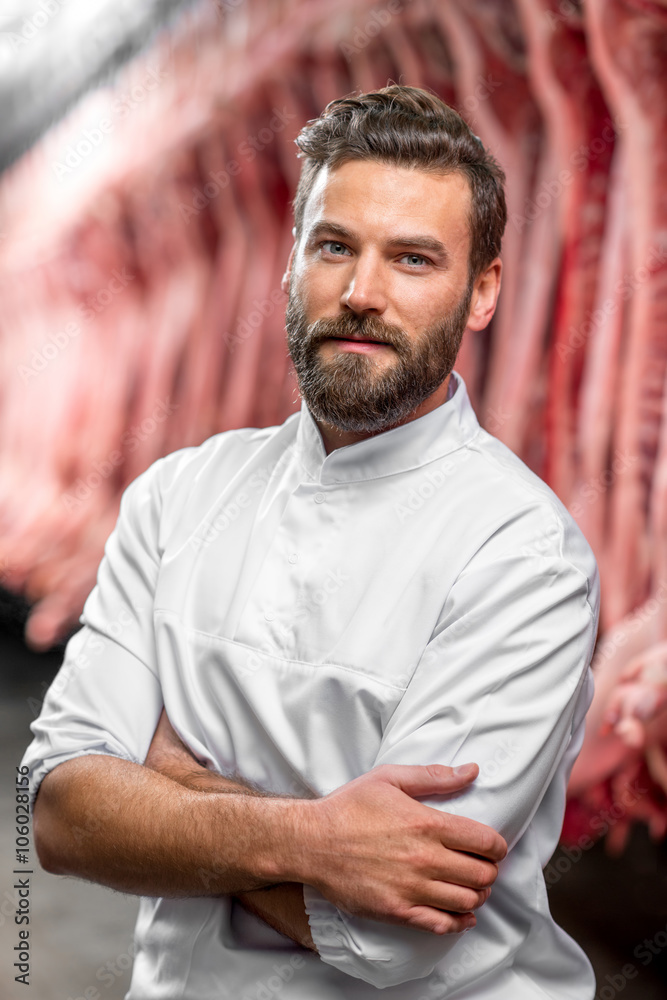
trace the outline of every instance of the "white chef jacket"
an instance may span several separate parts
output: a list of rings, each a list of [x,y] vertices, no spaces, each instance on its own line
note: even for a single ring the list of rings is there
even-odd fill
[[[280,426],[229,430],[157,461],[127,488],[98,576],[45,702],[23,762],[31,768],[33,796],[45,774],[62,761],[85,754],[107,754],[143,764],[164,702],[174,729],[199,758],[223,774],[235,771],[267,790],[299,796],[323,795],[380,764],[478,763],[481,774],[463,793],[426,800],[429,805],[488,824],[505,836],[510,849],[473,931],[446,936],[349,916],[307,885],[303,893],[317,954],[301,948],[228,898],[142,898],[136,930],[136,957],[127,1000],[334,1000],[382,997],[404,1000],[593,1000],[593,969],[579,946],[551,919],[542,871],[559,841],[568,775],[582,743],[585,714],[592,698],[591,660],[598,622],[599,580],[592,551],[560,500],[509,449],[479,426],[460,374],[452,373],[454,393],[444,404],[414,421],[326,454],[318,428],[305,403]]]

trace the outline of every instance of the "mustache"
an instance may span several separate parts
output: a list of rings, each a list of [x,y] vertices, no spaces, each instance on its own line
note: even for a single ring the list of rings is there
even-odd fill
[[[405,349],[407,340],[405,332],[399,327],[386,323],[377,317],[371,316],[359,316],[349,313],[344,313],[339,316],[324,318],[316,321],[308,328],[308,345],[313,346],[328,338],[335,337],[354,337],[387,343],[399,349]]]

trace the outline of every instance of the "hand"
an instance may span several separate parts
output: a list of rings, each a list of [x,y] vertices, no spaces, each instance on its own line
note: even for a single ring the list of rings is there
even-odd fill
[[[304,836],[305,866],[301,879],[319,890],[327,899],[350,914],[391,923],[408,925],[440,934],[456,933],[477,923],[472,911],[486,902],[498,872],[497,864],[507,853],[506,841],[492,829],[467,818],[452,815],[415,801],[414,796],[439,795],[461,790],[480,773],[476,764],[468,764],[458,775],[448,766],[381,765],[311,804],[311,825]]]
[[[330,901],[349,913],[389,923],[406,924],[436,933],[457,933],[477,923],[473,911],[487,900],[498,871],[496,863],[508,853],[504,839],[491,828],[465,818],[444,813],[414,800],[413,796],[440,795],[463,789],[478,775],[477,765],[471,764],[458,776],[451,768],[439,765],[421,766],[383,765],[344,785],[326,797],[303,803],[311,811],[304,823],[297,853],[305,867],[292,880],[312,884]],[[178,737],[163,711],[145,764],[189,787],[214,791],[247,791],[253,790],[205,769]],[[246,901],[262,902],[261,891]],[[262,917],[282,931],[264,912]],[[292,936],[308,947],[308,941]]]

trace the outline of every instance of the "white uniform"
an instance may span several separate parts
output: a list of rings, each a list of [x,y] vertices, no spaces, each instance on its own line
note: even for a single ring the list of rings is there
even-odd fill
[[[581,532],[554,493],[500,442],[479,427],[462,378],[454,372],[449,401],[413,422],[326,454],[319,431],[305,403],[280,426],[228,431],[160,459],[128,487],[94,587],[46,700],[24,760],[32,769],[33,793],[46,773],[63,760],[96,752],[143,763],[163,704],[176,731],[200,758],[222,773],[237,772],[270,791],[299,795],[323,795],[380,764],[478,763],[481,774],[461,795],[428,800],[435,807],[479,820],[501,832],[510,848],[487,903],[477,911],[477,927],[465,934],[444,936],[348,916],[308,886],[303,892],[318,955],[299,947],[227,898],[141,899],[130,1000],[272,1000],[362,1000],[379,995],[398,1000],[592,1000],[596,985],[587,957],[550,917],[542,871],[558,843],[567,779],[583,738],[584,718],[592,696],[591,659],[598,622],[599,586],[596,562]]]

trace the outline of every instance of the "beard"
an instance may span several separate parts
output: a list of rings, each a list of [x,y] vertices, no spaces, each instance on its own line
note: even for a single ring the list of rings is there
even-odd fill
[[[415,342],[401,328],[384,322],[375,316],[359,316],[350,312],[308,324],[302,301],[291,282],[286,315],[287,345],[295,370],[300,392],[314,417],[342,431],[361,432],[381,432],[405,421],[443,382],[453,369],[467,321],[473,289],[470,281],[458,304],[438,323],[428,329]],[[393,346],[395,357],[377,362],[373,356],[359,352],[341,351],[331,358],[323,358],[319,345],[328,337],[354,337],[384,342]]]

